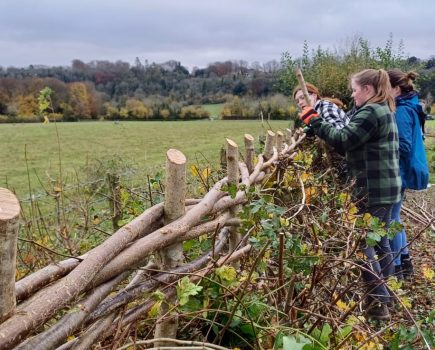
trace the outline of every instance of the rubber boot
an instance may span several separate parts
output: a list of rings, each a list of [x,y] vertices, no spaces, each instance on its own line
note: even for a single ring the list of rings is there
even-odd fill
[[[367,298],[367,301],[364,306],[364,314],[368,319],[375,320],[384,321],[389,320],[391,319],[391,315],[386,304],[382,303],[375,299]]]
[[[407,279],[411,278],[414,273],[414,269],[413,267],[412,260],[409,255],[410,254],[402,254],[401,257],[401,266],[402,274],[405,279]]]

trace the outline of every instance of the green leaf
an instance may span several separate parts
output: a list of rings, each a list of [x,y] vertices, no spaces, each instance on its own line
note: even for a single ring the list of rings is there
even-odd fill
[[[302,342],[297,341],[293,336],[284,336],[283,339],[283,350],[303,350],[304,346],[308,344],[305,339],[300,341],[304,341]]]
[[[148,313],[148,316],[154,318],[152,317],[157,317],[161,308],[162,301],[158,301],[154,303],[154,304],[151,308]]]
[[[234,268],[234,267],[226,265],[224,265],[216,269],[216,274],[223,280],[228,282],[232,282],[236,280],[237,272]]]
[[[257,334],[256,333],[254,327],[250,324],[244,324],[239,327],[242,333],[244,334],[252,337],[255,338]]]
[[[319,340],[323,345],[328,345],[329,341],[329,337],[332,331],[331,326],[327,323],[325,323],[322,329],[321,334]]]
[[[227,186],[227,191],[229,194],[231,198],[235,198],[237,193],[238,189],[236,184],[231,184]]]
[[[242,311],[239,309],[237,309],[236,312],[235,312],[230,325],[231,328],[236,328],[242,321],[241,317],[242,315]]]
[[[370,232],[367,234],[367,238],[366,240],[368,245],[372,247],[376,245],[380,240],[381,242],[381,235],[380,235],[376,232]]]
[[[343,339],[349,335],[352,330],[352,326],[348,325],[349,326],[346,326],[341,329],[340,328],[339,335],[340,339]]]
[[[396,221],[393,221],[388,228],[388,237],[389,239],[393,239],[397,233],[398,233],[402,230],[404,226],[400,223]]]
[[[163,301],[165,298],[165,294],[162,292],[158,290],[154,292],[153,292],[151,296],[154,300],[159,301]]]
[[[179,302],[180,306],[184,305],[189,301],[189,297],[192,296],[196,295],[202,290],[202,286],[198,286],[190,281],[188,277],[186,276],[179,281],[176,290],[177,288],[177,295]]]

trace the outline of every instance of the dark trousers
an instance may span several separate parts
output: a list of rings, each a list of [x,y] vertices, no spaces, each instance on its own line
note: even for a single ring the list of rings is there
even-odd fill
[[[389,302],[391,297],[385,283],[385,279],[394,274],[394,268],[392,252],[387,235],[384,235],[376,245],[372,247],[364,243],[362,249],[368,260],[363,263],[362,276],[368,290],[368,295],[370,299],[376,299],[382,302]],[[376,217],[385,224],[387,230],[391,216],[392,205],[379,205],[377,206],[370,206],[364,209],[364,212],[371,214],[373,218]]]

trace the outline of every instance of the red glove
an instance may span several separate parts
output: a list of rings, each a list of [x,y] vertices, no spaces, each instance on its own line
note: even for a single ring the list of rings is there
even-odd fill
[[[318,117],[319,115],[313,108],[309,107],[304,107],[299,115],[300,119],[308,126],[311,119],[311,118]]]

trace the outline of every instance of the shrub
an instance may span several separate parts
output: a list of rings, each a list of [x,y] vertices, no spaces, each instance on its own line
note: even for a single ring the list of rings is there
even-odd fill
[[[296,108],[289,98],[281,94],[276,94],[258,101],[247,97],[243,98],[235,97],[224,105],[221,115],[222,119],[256,119],[261,117],[262,114],[265,119],[266,118],[282,120],[289,119],[295,119],[297,116],[297,110]]]
[[[196,105],[193,105],[189,106],[181,107],[180,118],[185,120],[192,119],[206,119],[210,117],[210,113],[202,107]]]

